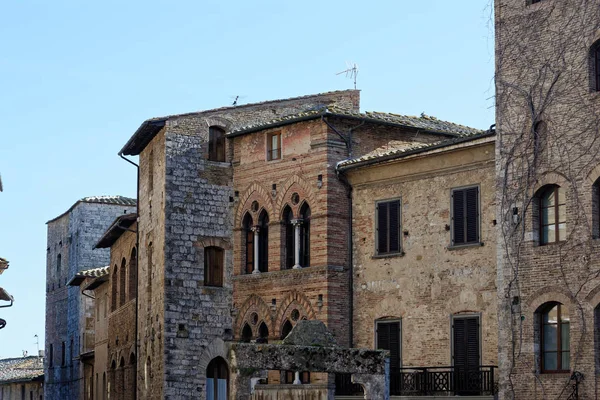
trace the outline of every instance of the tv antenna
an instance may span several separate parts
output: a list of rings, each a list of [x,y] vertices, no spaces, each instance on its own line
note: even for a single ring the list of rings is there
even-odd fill
[[[359,69],[356,63],[348,63],[347,61],[346,66],[347,64],[347,69],[336,74],[337,75],[346,74],[344,75],[348,78],[352,78],[354,83],[354,89],[356,89],[357,85],[357,77]]]
[[[243,99],[247,97],[248,96],[240,95],[236,95],[232,96],[229,96],[233,101],[231,105],[233,106],[237,106],[238,105],[238,101]]]

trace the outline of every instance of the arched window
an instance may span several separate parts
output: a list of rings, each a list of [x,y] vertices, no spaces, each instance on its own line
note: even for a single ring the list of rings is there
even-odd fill
[[[207,391],[206,400],[226,400],[228,397],[228,385],[229,381],[228,366],[224,359],[220,357],[217,357],[211,361],[207,367],[206,374],[206,389]]]
[[[210,286],[223,287],[224,256],[224,249],[217,247],[211,246],[204,249],[204,282],[205,286]]]
[[[264,209],[259,216],[259,272],[268,272],[268,230],[269,218],[267,213]]]
[[[590,61],[591,83],[591,91],[600,91],[600,41],[595,42],[590,49]]]
[[[111,283],[111,311],[115,311],[117,307],[118,285],[118,267],[116,263],[113,268]]]
[[[137,295],[137,276],[138,272],[137,259],[137,248],[133,247],[130,258],[129,267],[128,285],[129,297],[130,300],[135,299]]]
[[[243,221],[243,229],[245,248],[245,273],[249,274],[253,272],[254,266],[253,267],[254,260],[254,239],[253,222],[252,218],[250,214],[246,214]]]
[[[252,330],[248,324],[246,324],[248,323],[244,324],[241,334],[241,341],[247,343],[248,343],[252,340],[252,336],[253,336]]]
[[[549,302],[539,307],[536,313],[539,320],[539,333],[538,338],[540,353],[540,366],[541,372],[569,372],[570,368],[570,321],[568,308],[557,302]]]
[[[302,222],[300,234],[300,265],[303,267],[310,267],[310,226],[311,212],[310,208],[307,203],[304,203],[300,210],[300,218]]]
[[[292,330],[294,328],[289,320],[286,320],[286,321],[282,327],[281,334],[281,338],[282,340],[286,338]]]
[[[225,131],[220,128],[212,125],[209,129],[209,150],[208,159],[212,161],[225,162]]]
[[[537,226],[539,234],[539,244],[542,245],[566,240],[566,201],[564,189],[556,185],[548,185],[541,188],[536,195],[537,211]]]
[[[287,204],[283,211],[284,231],[282,237],[284,237],[284,264],[286,269],[290,269],[294,266],[295,260],[295,247],[294,230],[294,226],[292,223],[293,218],[293,214],[291,209]]]
[[[121,268],[120,266],[119,287],[119,303],[121,306],[125,303],[126,297],[126,273],[127,275],[126,259],[122,257]]]
[[[258,332],[258,337],[257,342],[264,343],[268,343],[269,331],[267,325],[263,322],[262,322],[259,327]]]

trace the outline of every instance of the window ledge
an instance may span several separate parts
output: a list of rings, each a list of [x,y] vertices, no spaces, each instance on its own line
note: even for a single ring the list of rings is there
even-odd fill
[[[405,252],[402,251],[397,253],[381,254],[374,254],[372,257],[371,255],[371,259],[383,259],[388,258],[401,257],[405,255]]]
[[[206,159],[206,163],[209,165],[217,167],[228,168],[231,166],[231,163],[226,161],[222,162],[218,161],[214,161]]]
[[[483,242],[475,242],[477,243],[472,243],[460,245],[450,245],[446,247],[446,249],[451,251],[456,250],[464,249],[464,248],[481,247],[485,245],[485,243]]]

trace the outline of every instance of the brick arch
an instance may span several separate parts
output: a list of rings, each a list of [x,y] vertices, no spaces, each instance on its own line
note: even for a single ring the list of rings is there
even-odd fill
[[[220,128],[226,131],[230,130],[232,123],[231,121],[225,118],[216,116],[212,116],[204,118],[205,124],[206,122],[207,127],[215,126]]]
[[[600,306],[600,285],[591,290],[590,292],[586,297],[585,299],[588,304],[591,305],[592,309],[594,309],[599,306]]]
[[[229,368],[228,355],[229,351],[228,347],[224,341],[220,338],[216,338],[207,346],[200,356],[198,364],[198,368],[200,376],[205,377],[208,365],[213,359],[217,357],[221,357],[227,362]]]
[[[554,301],[559,302],[567,306],[572,307],[575,305],[575,300],[566,288],[555,286],[549,286],[547,287],[543,287],[534,292],[525,303],[527,307],[526,313],[535,313],[538,308],[545,303]]]
[[[596,180],[600,179],[600,163],[590,170],[586,177],[585,181],[587,185],[592,186],[596,181]]]
[[[309,319],[316,319],[316,315],[310,301],[303,293],[293,290],[287,294],[282,301],[280,306],[274,319],[275,324],[274,327],[273,335],[278,337],[281,333],[281,329],[293,309],[296,308],[301,312],[300,319],[306,316]]]
[[[254,183],[245,190],[243,195],[240,197],[240,201],[236,212],[234,226],[237,228],[241,226],[243,216],[247,211],[251,214],[254,220],[257,220],[258,213],[252,212],[250,208],[252,201],[257,200],[260,206],[259,213],[262,208],[264,208],[270,216],[275,214],[273,211],[273,203],[269,194],[264,188],[256,183]]]
[[[306,180],[298,175],[292,175],[282,186],[282,190],[276,201],[275,207],[280,217],[286,204],[292,208],[293,213],[297,216],[300,204],[304,201],[308,201],[309,206],[311,207],[311,211],[314,210],[318,203],[311,187]],[[294,206],[289,203],[291,195],[295,191],[299,193],[301,200],[298,205]],[[296,186],[297,190],[293,190]]]
[[[543,174],[540,178],[537,179],[534,189],[534,195],[544,186],[549,185],[557,185],[563,188],[567,188],[569,182],[567,178],[562,174],[554,171]]]
[[[214,237],[200,237],[195,244],[203,248],[210,247],[217,247],[221,248],[225,250],[229,250],[232,248],[230,240],[226,238]]]
[[[269,328],[269,331],[272,332],[273,322],[270,309],[262,298],[255,294],[251,294],[246,300],[241,307],[236,320],[235,327],[234,336],[238,337],[245,322],[248,322],[248,324],[253,331],[253,336],[256,336],[258,327],[260,325],[260,321],[264,321]],[[249,315],[253,312],[257,312],[259,322],[254,327],[249,320]]]

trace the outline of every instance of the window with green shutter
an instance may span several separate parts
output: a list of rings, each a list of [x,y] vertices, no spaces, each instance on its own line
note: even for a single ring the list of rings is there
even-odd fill
[[[401,224],[401,219],[400,200],[380,201],[376,206],[376,253],[379,255],[393,254],[401,252],[400,234]]]
[[[479,221],[480,210],[479,203],[479,187],[475,186],[458,189],[453,189],[451,197],[452,209],[451,227],[452,245],[457,246],[476,243],[480,242]]]

